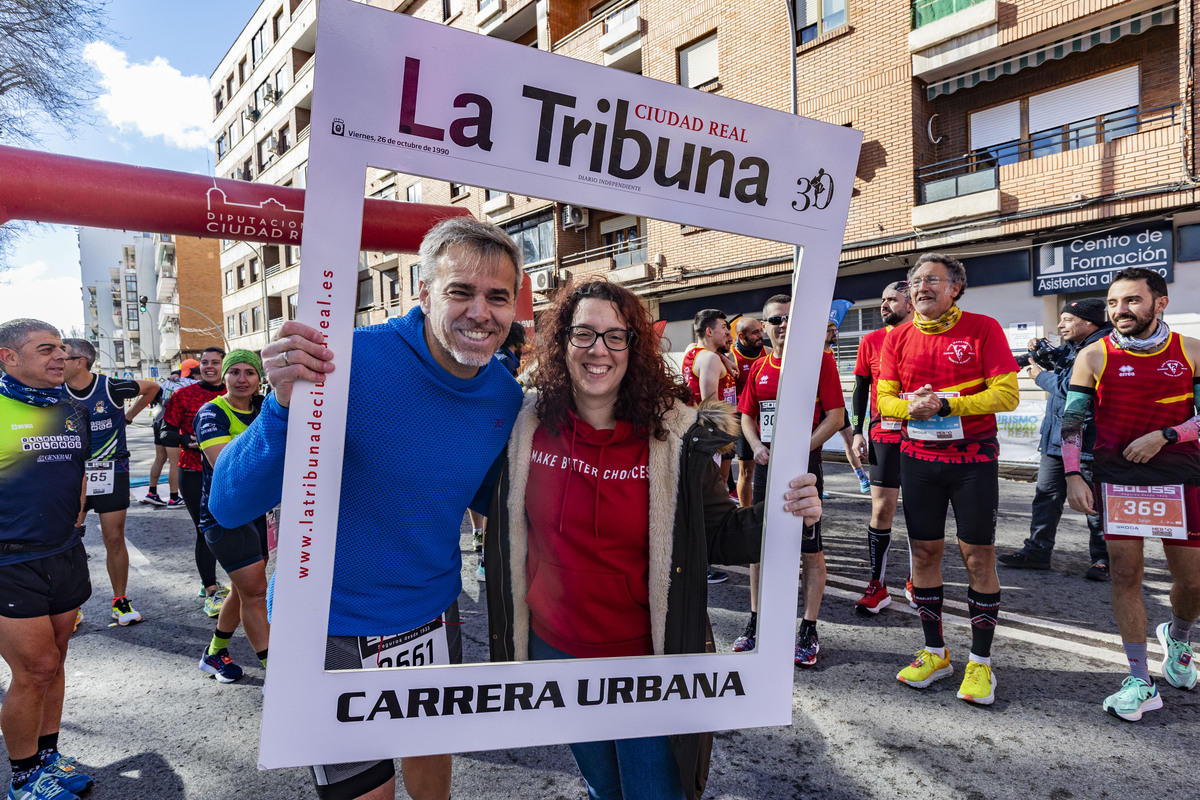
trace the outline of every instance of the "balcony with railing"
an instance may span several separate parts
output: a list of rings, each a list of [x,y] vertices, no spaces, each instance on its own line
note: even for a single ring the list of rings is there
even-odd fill
[[[916,168],[917,204],[913,211],[913,223],[916,227],[1000,211],[1001,193],[1017,198],[1040,187],[1041,204],[1069,202],[1157,184],[1156,172],[1170,175],[1170,150],[1177,145],[1181,115],[1179,103],[1139,112],[1136,108],[1122,109],[1039,132],[1025,139],[1006,142]],[[1054,186],[1047,203],[1046,194],[1047,180]]]
[[[575,252],[562,258],[563,267],[570,267],[577,277],[603,273],[614,282],[625,283],[649,279],[652,275],[652,268],[648,261],[648,251],[646,236],[638,236],[598,247]]]

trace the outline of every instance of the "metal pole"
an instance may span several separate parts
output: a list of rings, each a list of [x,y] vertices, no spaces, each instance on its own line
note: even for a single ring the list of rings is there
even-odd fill
[[[796,51],[797,44],[796,37],[796,26],[794,0],[784,0],[787,13],[789,31],[788,38],[789,43],[788,56],[790,67],[790,112],[793,116],[798,114]],[[793,257],[793,270],[799,269],[801,250],[800,246],[794,246]]]

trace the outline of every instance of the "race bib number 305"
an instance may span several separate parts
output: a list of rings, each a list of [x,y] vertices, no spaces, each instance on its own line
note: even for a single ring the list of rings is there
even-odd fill
[[[383,636],[357,637],[363,669],[440,665],[450,664],[448,641],[445,624],[439,619],[405,633]]]
[[[1105,532],[1111,535],[1133,536],[1166,539],[1187,539],[1183,485],[1147,486],[1132,486],[1103,483],[1105,518]]]
[[[771,444],[773,437],[773,430],[775,422],[777,401],[761,401],[759,404],[759,435],[760,441],[764,444]]]

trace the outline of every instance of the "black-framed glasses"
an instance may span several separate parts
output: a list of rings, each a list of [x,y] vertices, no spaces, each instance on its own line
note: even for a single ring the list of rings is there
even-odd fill
[[[594,345],[598,338],[602,338],[607,349],[614,351],[621,351],[627,349],[636,337],[635,331],[624,329],[610,329],[602,332],[598,332],[586,326],[572,326],[567,328],[567,337],[570,344],[578,348],[588,348]]]
[[[764,321],[772,325],[776,325],[776,326],[788,321],[790,316],[788,313],[783,315],[774,315],[766,318]]]

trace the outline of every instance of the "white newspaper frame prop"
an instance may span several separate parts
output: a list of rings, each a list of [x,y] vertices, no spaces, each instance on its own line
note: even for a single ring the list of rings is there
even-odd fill
[[[260,767],[271,768],[710,730],[715,719],[736,720],[739,727],[790,724],[801,520],[776,511],[789,478],[807,470],[811,415],[825,327],[825,313],[793,316],[785,356],[798,366],[783,373],[781,403],[776,439],[795,443],[773,453],[765,537],[772,554],[763,560],[759,648],[755,653],[495,664],[326,672],[323,667],[338,511],[365,170],[370,166],[705,227],[804,246],[804,269],[796,271],[793,294],[811,308],[826,308],[832,293],[862,134],[853,131],[465,32],[344,0],[321,0],[301,274],[300,319],[323,328],[341,366],[323,385],[298,385],[292,395],[273,612],[272,655],[262,723]],[[698,158],[710,150],[729,154],[723,183],[694,179],[687,190],[656,184],[650,164],[627,165],[644,142],[659,151],[672,147],[667,172],[689,142]],[[608,147],[593,147],[590,133],[563,156],[560,131],[565,113],[610,124]],[[608,688],[630,686],[632,701],[583,705],[580,695],[595,697],[603,681]],[[450,686],[473,696],[467,706],[409,703],[436,695],[444,700]],[[526,684],[540,700],[526,710],[511,695]],[[549,91],[574,99],[575,109],[551,105]],[[311,437],[318,424],[323,436],[314,466]],[[657,107],[673,125],[643,120]]]

